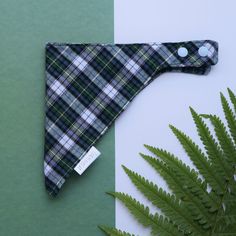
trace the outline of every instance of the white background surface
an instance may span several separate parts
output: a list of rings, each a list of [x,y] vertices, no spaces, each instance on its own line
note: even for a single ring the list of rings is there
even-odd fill
[[[216,113],[222,115],[220,104],[219,91],[226,92],[226,88],[230,87],[236,92],[235,58],[236,50],[236,16],[235,12],[236,4],[234,0],[223,1],[209,0],[188,1],[184,0],[115,0],[115,42],[120,43],[181,41],[199,39],[211,39],[219,42],[219,63],[213,67],[210,73],[206,76],[195,75],[180,73],[165,73],[156,79],[139,94],[116,121],[115,125],[116,153],[116,190],[131,194],[151,207],[151,211],[155,210],[133,186],[121,167],[121,163],[166,188],[163,182],[138,154],[140,152],[149,153],[143,148],[144,143],[164,148],[177,155],[186,162],[190,163],[185,154],[169,129],[167,124],[173,124],[191,136],[195,141],[199,142],[196,134],[188,107],[191,105],[198,113]],[[142,228],[120,202],[116,202],[116,227],[142,236],[149,235],[150,230]]]

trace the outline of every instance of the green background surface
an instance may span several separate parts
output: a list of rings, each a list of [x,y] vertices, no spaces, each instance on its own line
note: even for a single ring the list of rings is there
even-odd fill
[[[44,54],[45,43],[53,41],[62,42],[100,42],[109,43],[113,42],[113,1],[109,0],[71,0],[67,1],[45,0],[36,1],[28,0],[0,0],[0,156],[0,234],[5,236],[12,235],[58,235],[80,235],[84,236],[103,235],[97,227],[98,224],[114,225],[115,217],[115,207],[114,200],[105,194],[105,191],[114,190],[115,186],[114,153],[114,124],[95,146],[102,154],[88,170],[81,176],[74,174],[67,182],[61,191],[58,197],[54,199],[48,196],[44,187],[43,169],[44,119],[44,95],[45,91]]]

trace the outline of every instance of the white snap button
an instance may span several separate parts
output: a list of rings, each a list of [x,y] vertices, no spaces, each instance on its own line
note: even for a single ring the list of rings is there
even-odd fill
[[[203,46],[199,48],[198,52],[200,56],[205,57],[208,55],[209,51],[207,47]]]
[[[180,47],[178,50],[178,55],[181,57],[186,57],[188,54],[188,50],[184,47]]]

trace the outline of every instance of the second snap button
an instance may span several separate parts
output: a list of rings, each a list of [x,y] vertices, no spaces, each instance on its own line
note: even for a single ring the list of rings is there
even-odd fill
[[[205,57],[207,56],[209,52],[207,47],[203,46],[199,48],[198,52],[200,56]]]

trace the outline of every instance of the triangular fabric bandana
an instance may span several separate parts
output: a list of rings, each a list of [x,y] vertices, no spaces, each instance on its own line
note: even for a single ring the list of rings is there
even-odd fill
[[[209,40],[200,40],[198,41],[192,41],[172,43],[146,43],[124,44],[81,44],[59,43],[48,43],[46,46],[46,100],[44,169],[46,189],[50,195],[56,196],[64,183],[76,166],[84,156],[115,120],[140,91],[161,74],[168,71],[177,71],[198,74],[206,74],[210,71],[211,65],[216,65],[218,58],[218,46],[217,42]]]

